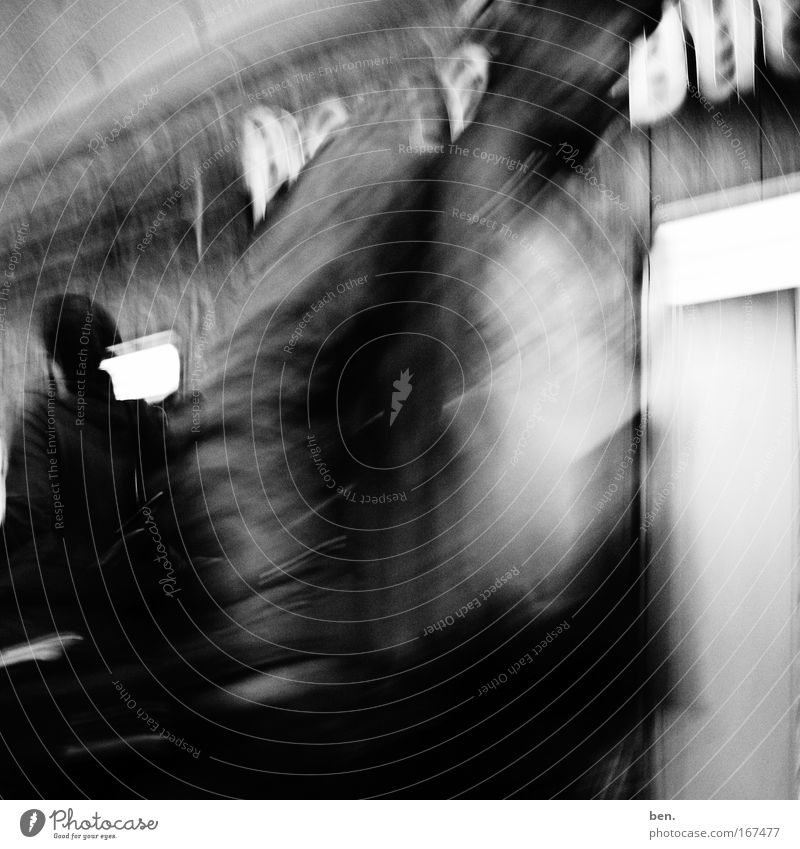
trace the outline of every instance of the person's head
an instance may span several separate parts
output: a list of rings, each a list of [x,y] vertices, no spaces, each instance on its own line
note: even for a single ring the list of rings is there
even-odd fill
[[[120,341],[113,320],[105,310],[85,295],[66,294],[62,296],[54,296],[45,301],[42,308],[41,334],[43,343],[48,355],[61,369],[65,380],[70,382],[87,377],[96,377],[100,362],[108,356],[106,348]]]

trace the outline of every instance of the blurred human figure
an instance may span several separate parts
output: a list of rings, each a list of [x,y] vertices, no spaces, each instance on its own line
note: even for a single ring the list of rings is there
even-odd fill
[[[56,621],[78,627],[85,621],[88,597],[103,587],[94,577],[94,566],[119,536],[119,529],[135,512],[142,496],[140,468],[155,451],[151,416],[139,402],[117,402],[108,374],[98,369],[108,346],[120,342],[112,318],[87,296],[67,295],[47,299],[41,311],[40,333],[47,356],[46,386],[26,390],[12,439],[6,484],[7,508],[3,526],[5,566],[2,577],[6,591],[20,602],[20,616],[27,618],[58,614]]]
[[[582,27],[564,27],[564,11],[527,4],[513,24],[498,19],[493,49],[465,52],[505,57],[489,74],[488,103],[478,102],[484,83],[461,74],[448,91],[428,66],[416,65],[414,85],[396,86],[404,99],[365,101],[289,193],[276,195],[264,230],[257,232],[242,262],[253,284],[230,337],[220,341],[197,417],[188,408],[174,426],[174,452],[156,521],[165,529],[172,518],[202,590],[187,609],[197,635],[179,650],[185,667],[201,674],[180,688],[181,700],[212,727],[206,748],[247,767],[245,793],[264,764],[281,777],[276,792],[371,794],[401,788],[441,796],[472,781],[466,758],[480,756],[497,700],[475,697],[483,683],[517,660],[534,634],[548,633],[605,579],[606,559],[590,573],[572,505],[586,469],[577,469],[564,484],[563,453],[551,452],[546,469],[538,469],[538,445],[516,467],[513,455],[527,422],[550,415],[560,389],[545,383],[548,351],[529,345],[525,376],[541,376],[541,393],[534,391],[516,429],[490,410],[517,408],[510,349],[539,326],[492,334],[498,315],[486,306],[504,280],[497,275],[522,232],[559,164],[553,152],[563,141],[589,149],[616,113],[607,93],[627,63],[629,41],[643,22],[621,6],[614,17],[588,8]],[[570,786],[586,764],[559,765],[592,724],[587,712],[562,730],[572,672],[581,677],[586,656],[564,638],[547,662],[570,669],[555,686],[545,673],[533,701],[500,694],[518,706],[517,750],[543,760],[541,741],[560,773],[542,778],[535,792],[552,794]],[[514,311],[527,317],[553,302],[559,341],[573,318],[550,290],[531,310],[528,292],[515,289]],[[514,96],[545,70],[562,81],[527,100]],[[454,111],[446,101],[447,91],[462,94],[460,146],[451,145]],[[540,707],[547,710],[547,732],[526,722]],[[530,269],[531,253],[510,258]],[[493,391],[498,368],[505,383]],[[503,766],[499,755],[485,774]],[[467,605],[470,617],[453,619]]]

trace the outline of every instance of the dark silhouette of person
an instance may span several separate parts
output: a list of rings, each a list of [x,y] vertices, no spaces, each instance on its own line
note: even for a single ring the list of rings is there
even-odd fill
[[[6,487],[7,503],[2,550],[4,595],[19,602],[19,619],[39,622],[37,627],[85,628],[108,585],[107,576],[96,568],[108,550],[120,537],[120,530],[144,500],[142,469],[151,461],[157,442],[152,411],[140,402],[117,402],[108,373],[98,369],[110,346],[121,341],[111,316],[87,296],[69,294],[48,299],[41,308],[41,337],[48,358],[46,386],[26,390],[11,441]]]

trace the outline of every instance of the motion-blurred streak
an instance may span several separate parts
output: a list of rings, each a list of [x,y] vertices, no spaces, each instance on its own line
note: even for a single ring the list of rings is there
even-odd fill
[[[566,252],[584,260],[591,275],[592,250],[596,256],[610,255],[610,262],[620,263],[607,234],[600,234],[597,244],[582,245],[581,228],[589,210],[580,208],[565,194],[562,201],[552,199],[564,192],[564,149],[575,151],[585,163],[603,132],[620,113],[623,103],[608,94],[627,66],[629,41],[644,27],[653,27],[660,17],[660,3],[639,4],[644,16],[635,16],[621,4],[569,6],[553,3],[517,11],[501,25],[486,19],[499,32],[489,49],[506,58],[518,44],[517,39],[535,38],[537,47],[524,61],[504,61],[501,67],[493,66],[489,92],[480,104],[475,120],[461,139],[464,151],[495,153],[518,166],[509,171],[480,156],[445,156],[434,162],[428,205],[434,212],[435,235],[424,261],[425,270],[469,281],[471,286],[438,285],[437,295],[474,326],[489,329],[521,310],[533,321],[520,323],[512,336],[493,335],[492,369],[518,354],[513,343],[519,338],[536,342],[537,319],[530,309],[551,310],[556,321],[545,340],[547,350],[556,351],[568,325],[599,292],[578,292],[560,267]],[[478,346],[465,346],[462,362],[470,385],[485,375],[486,364]],[[493,286],[500,287],[503,315],[488,299]],[[557,84],[525,85],[545,70]],[[635,228],[637,224],[622,205],[619,216],[623,227]],[[541,352],[541,361],[557,372],[561,365]],[[592,274],[594,288],[603,286],[603,272]],[[585,357],[581,366],[591,370],[594,358]],[[598,443],[609,432],[594,432]],[[538,275],[525,273],[532,263]],[[572,203],[571,215],[563,209]],[[572,25],[564,26],[567,14]]]
[[[90,10],[72,9],[70,14],[58,14],[56,0],[42,0],[35,8],[15,2],[5,6],[0,19],[5,36],[1,76],[5,81],[1,103],[8,125],[0,140],[23,154],[0,164],[1,184],[21,170],[35,169],[37,154],[46,169],[60,157],[86,148],[90,140],[124,116],[135,113],[141,96],[155,84],[158,93],[146,115],[157,112],[162,119],[212,91],[224,95],[244,83],[246,95],[253,93],[250,82],[263,79],[275,63],[300,73],[331,68],[315,82],[317,87],[348,85],[348,74],[336,73],[335,67],[370,56],[398,61],[417,55],[404,50],[417,38],[409,30],[429,25],[429,43],[457,42],[459,29],[467,22],[472,3],[459,0],[408,0],[402,4],[381,0],[360,6],[358,12],[333,0],[283,0],[267,3],[246,3],[221,16],[209,1],[209,15],[196,15],[197,2],[186,0],[187,9],[165,8],[146,0],[135,9],[121,9],[109,0],[96,1]],[[67,47],[54,58],[46,52],[59,26]],[[43,68],[49,69],[44,83],[39,83]],[[279,84],[283,79],[277,75],[270,82]]]
[[[445,100],[450,120],[450,141],[455,142],[474,118],[480,98],[487,88],[490,55],[483,46],[473,43],[468,43],[460,46],[454,53],[441,63],[439,74],[443,84]]]
[[[285,110],[301,121],[327,100],[340,97],[345,103],[363,93],[411,88],[408,76],[420,56],[446,57],[456,42],[465,19],[459,1],[370,3],[359,16],[329,0],[305,0],[303,5],[313,13],[298,25],[299,9],[250,4],[234,26],[242,30],[222,40],[226,51],[197,47],[197,55],[176,74],[147,66],[131,69],[123,90],[96,91],[90,101],[56,112],[49,108],[36,115],[33,130],[15,126],[0,141],[0,239],[6,239],[23,222],[32,228],[29,242],[46,241],[57,231],[69,236],[85,253],[92,254],[104,242],[109,224],[144,231],[164,203],[197,167],[203,168],[203,184],[213,171],[221,174],[203,192],[209,198],[221,191],[223,203],[213,205],[214,218],[206,214],[206,226],[213,236],[244,196],[234,157],[220,158],[219,152],[239,138],[242,115],[257,104]],[[198,188],[195,182],[180,205],[192,221],[197,216],[192,197]],[[245,12],[263,17],[262,26],[252,29]],[[19,103],[20,123],[25,124],[25,108]],[[424,44],[418,35],[428,25]],[[230,65],[233,54],[239,68]],[[98,146],[97,136],[108,141]]]
[[[796,79],[800,74],[800,4],[795,0],[757,0],[761,13],[761,23],[764,51],[768,68],[791,79]]]
[[[430,155],[410,148],[421,106],[429,113],[440,112],[439,132],[448,133],[447,117],[434,84],[386,102],[377,94],[354,109],[347,127],[336,134],[289,194],[276,199],[270,216],[243,258],[254,286],[229,339],[218,347],[199,411],[188,411],[175,424],[176,448],[165,484],[170,502],[159,511],[159,525],[177,525],[181,541],[199,574],[200,585],[181,600],[199,630],[179,652],[233,692],[246,692],[253,714],[247,721],[279,738],[277,713],[262,706],[321,711],[313,726],[281,723],[280,728],[291,737],[335,740],[353,735],[347,724],[324,717],[332,711],[355,708],[369,700],[369,680],[382,663],[369,644],[370,623],[360,606],[359,573],[367,568],[351,503],[336,492],[353,482],[353,464],[341,440],[358,424],[349,410],[336,414],[337,381],[357,339],[369,333],[374,312],[401,292],[389,289],[381,278],[409,248],[400,237],[418,232],[416,207]],[[227,722],[238,698],[223,691],[208,697]],[[331,541],[345,536],[345,551]]]
[[[413,551],[413,556],[388,562],[402,598],[425,600],[401,620],[376,623],[376,633],[401,632],[406,638],[461,608],[512,566],[522,575],[461,623],[399,653],[397,664],[426,691],[426,704],[408,703],[416,718],[430,717],[430,704],[452,705],[460,694],[467,699],[482,670],[503,669],[531,636],[566,614],[583,611],[579,627],[590,630],[606,604],[616,604],[622,620],[635,618],[624,565],[629,545],[618,523],[620,504],[599,520],[595,508],[604,454],[636,408],[634,387],[616,384],[630,327],[607,299],[605,287],[622,276],[613,242],[592,235],[592,222],[570,197],[558,198],[562,176],[556,150],[565,143],[588,155],[620,107],[608,94],[627,65],[629,41],[658,20],[660,3],[639,7],[653,17],[634,16],[623,5],[550,3],[488,11],[485,23],[496,31],[488,46],[494,57],[487,94],[457,145],[468,155],[440,156],[433,165],[425,205],[433,213],[425,255],[418,259],[410,302],[401,325],[432,335],[441,345],[398,346],[387,351],[377,367],[375,383],[387,383],[399,365],[425,376],[431,405],[459,409],[452,422],[435,425],[430,406],[409,406],[404,427],[445,434],[430,456],[430,481],[416,493],[431,509],[428,526],[397,527],[385,551]],[[596,723],[599,716],[635,717],[636,678],[629,663],[637,648],[632,634],[601,662],[595,639],[584,640],[578,652],[555,653],[542,665],[538,679],[521,703],[480,702],[448,719],[463,752],[471,752],[494,737],[489,711],[500,708],[508,728],[526,710],[537,717],[538,733],[521,725],[513,747],[526,758],[533,784],[550,755],[543,728],[557,752],[606,745]],[[559,763],[541,787],[567,787],[574,779],[568,759]],[[592,695],[592,717],[566,704],[568,689]],[[473,152],[495,153],[523,166],[510,171]],[[501,765],[503,746],[487,759]],[[449,778],[469,784],[456,769]]]
[[[755,82],[756,20],[753,0],[721,0],[717,3],[710,0],[680,0],[684,22],[692,37],[694,43],[699,87],[713,103],[722,103],[733,93],[743,96],[752,92]]]
[[[657,28],[649,37],[641,36],[632,46],[628,77],[630,122],[635,125],[648,125],[666,117],[678,109],[686,97],[688,86],[686,47],[683,23],[677,4],[665,3],[662,18]]]
[[[297,179],[305,161],[300,129],[294,117],[284,110],[274,111],[263,106],[259,106],[247,113],[242,122],[241,162],[246,184],[252,200],[254,225],[258,225],[264,218],[268,203],[282,187],[290,187]]]
[[[34,168],[13,187],[7,225],[26,215],[33,224],[20,280],[62,285],[65,266],[87,286],[134,288],[136,321],[169,321],[191,306],[193,333],[201,326],[199,280],[219,326],[205,350],[202,379],[171,408],[168,465],[148,483],[147,492],[163,492],[146,519],[169,544],[177,594],[151,615],[169,628],[124,669],[127,688],[170,701],[186,731],[217,759],[189,776],[207,792],[238,795],[595,795],[607,781],[591,769],[635,727],[627,668],[630,546],[617,504],[598,519],[596,469],[605,464],[614,429],[634,413],[619,354],[630,334],[630,305],[614,287],[622,274],[612,241],[629,223],[602,234],[569,189],[560,145],[589,154],[623,104],[608,93],[624,72],[631,40],[658,22],[660,2],[490,3],[466,38],[451,3],[384,7],[387,27],[348,42],[323,45],[297,60],[263,50],[257,69],[247,66],[258,31],[230,50],[240,73],[160,124],[179,87],[86,172],[88,152],[60,161],[51,178]],[[287,188],[257,202],[268,214],[253,227],[245,214],[251,201],[233,144],[249,111],[265,109],[298,117],[335,97],[347,115]],[[581,613],[532,671],[499,691],[476,695],[562,618]],[[202,192],[174,193],[209,157]],[[39,254],[65,207],[71,214],[44,262]],[[180,250],[202,215],[202,250]],[[159,313],[156,293],[171,286],[178,305]],[[340,68],[366,56],[374,62],[350,74]],[[99,220],[86,232],[86,203]]]
[[[452,215],[452,208],[481,212],[515,228],[537,207],[559,168],[554,145],[567,141],[588,151],[616,113],[607,93],[627,64],[629,39],[656,20],[659,4],[648,4],[636,15],[626,6],[552,3],[493,12],[490,52],[503,60],[490,68],[487,95],[458,144],[526,164],[521,174],[447,149],[451,120],[432,81],[434,65],[415,70],[423,84],[387,103],[366,96],[290,193],[280,197],[243,259],[254,286],[229,339],[218,347],[200,410],[183,414],[167,478],[168,503],[158,511],[161,526],[174,525],[199,581],[181,600],[189,616],[181,657],[221,686],[216,692],[185,682],[199,711],[253,735],[309,744],[303,749],[265,742],[268,762],[326,773],[333,767],[368,771],[347,778],[352,792],[389,792],[432,773],[424,742],[446,746],[436,754],[446,776],[419,789],[468,787],[470,777],[455,765],[490,743],[497,733],[484,723],[498,702],[462,709],[489,670],[503,667],[530,634],[591,596],[598,605],[618,588],[597,591],[622,554],[613,533],[579,533],[589,513],[583,478],[591,471],[593,442],[578,455],[558,433],[568,379],[554,368],[557,390],[541,400],[542,435],[502,483],[520,433],[503,432],[503,416],[519,395],[497,336],[488,348],[481,335],[499,316],[489,305],[498,243]],[[524,576],[440,640],[420,637],[425,630],[515,566]],[[568,676],[592,670],[593,657],[571,658],[564,644],[547,668],[566,656],[564,669],[539,691],[549,731],[558,732]],[[487,375],[498,378],[497,394],[474,397],[451,422],[449,401],[487,384]],[[562,736],[542,750],[540,732],[529,729],[519,738],[528,749],[558,760]],[[391,420],[393,386],[403,373],[414,376],[396,421]],[[568,728],[574,739],[591,738],[594,715],[578,713]],[[438,123],[427,122],[430,146],[413,144],[420,116],[437,116]],[[561,764],[551,786],[556,793],[575,780],[571,765]],[[236,755],[259,763],[252,735]],[[527,371],[543,359],[538,346],[527,351]],[[297,721],[297,710],[313,712],[313,727]],[[603,711],[620,707],[606,691]],[[358,710],[358,731],[344,719]],[[411,726],[420,742],[409,751]],[[594,687],[598,671],[580,686]],[[393,770],[379,766],[400,756]],[[331,542],[344,534],[344,551]],[[489,761],[502,764],[502,748]],[[565,327],[551,328],[560,342]]]

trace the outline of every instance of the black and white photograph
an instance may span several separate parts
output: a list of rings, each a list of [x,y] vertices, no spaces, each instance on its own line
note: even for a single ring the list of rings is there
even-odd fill
[[[800,799],[800,1],[775,0],[2,0],[0,7],[0,793],[4,840],[111,838],[162,846],[145,800],[192,802],[195,821],[205,800],[271,800],[270,815],[310,829],[328,801],[393,800],[378,833],[402,829],[420,801],[563,803],[560,840],[525,834],[525,845],[593,846],[569,835],[612,802],[630,802],[637,839],[601,835],[600,845],[797,845],[797,807],[745,807]],[[681,808],[690,801],[738,806]]]

